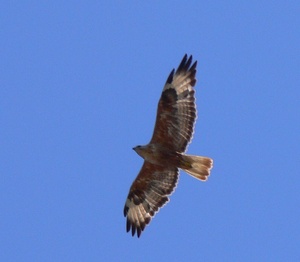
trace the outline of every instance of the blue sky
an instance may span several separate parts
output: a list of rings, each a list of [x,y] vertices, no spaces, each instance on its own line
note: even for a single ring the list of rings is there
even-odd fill
[[[13,2],[5,1],[0,4],[0,50],[0,138],[0,211],[0,261],[253,261],[300,261],[299,243],[300,239],[299,177],[300,163],[300,60],[299,1],[154,1],[150,2],[100,1],[25,1]],[[130,185],[141,168],[142,160],[132,149],[135,145],[148,143],[153,131],[157,103],[166,79],[172,68],[177,67],[185,53],[191,54],[198,62],[196,94],[198,115],[194,138],[187,152],[214,158],[214,167],[208,181],[203,183],[181,172],[179,184],[170,201],[156,216],[138,240],[125,232],[125,219],[122,213],[124,204]]]

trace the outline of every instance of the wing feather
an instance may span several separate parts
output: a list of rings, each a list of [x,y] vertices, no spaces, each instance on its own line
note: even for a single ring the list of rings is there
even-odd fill
[[[155,126],[152,138],[150,143],[158,143],[166,147],[170,150],[180,152],[184,152],[192,138],[194,130],[194,125],[196,120],[197,114],[195,102],[195,92],[194,88],[196,81],[195,74],[196,76],[196,71],[197,61],[195,61],[191,67],[192,60],[192,56],[188,57],[185,55],[176,71],[173,69],[168,77],[158,104],[157,114]]]
[[[168,196],[172,193],[177,184],[178,178],[178,169],[175,167],[171,168],[154,165],[146,161],[145,161],[140,172],[131,187],[124,208],[124,215],[127,219],[126,228],[127,232],[131,231],[133,237],[136,232],[139,238],[142,232],[162,206],[166,204],[169,200]]]

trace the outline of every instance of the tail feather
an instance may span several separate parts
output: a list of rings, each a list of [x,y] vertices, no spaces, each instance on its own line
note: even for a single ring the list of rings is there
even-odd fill
[[[182,155],[182,161],[181,166],[178,166],[187,173],[196,178],[203,181],[206,181],[208,177],[213,166],[213,161],[211,158],[199,156],[187,155]]]

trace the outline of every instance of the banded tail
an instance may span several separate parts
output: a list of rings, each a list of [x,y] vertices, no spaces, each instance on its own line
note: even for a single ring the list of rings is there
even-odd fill
[[[205,181],[207,180],[211,170],[213,166],[213,161],[211,158],[199,156],[187,155],[182,155],[182,161],[179,167],[180,168],[190,175],[200,180]]]

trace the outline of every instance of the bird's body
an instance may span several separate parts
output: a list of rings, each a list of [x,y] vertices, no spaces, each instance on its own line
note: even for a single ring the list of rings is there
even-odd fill
[[[131,187],[124,208],[124,216],[127,216],[127,231],[131,230],[133,235],[137,232],[138,237],[155,214],[169,199],[168,197],[173,191],[177,184],[180,168],[192,176],[203,181],[208,179],[213,162],[209,157],[193,156],[185,154],[187,147],[193,136],[194,126],[197,114],[194,93],[196,67],[197,61],[191,67],[192,56],[188,57],[185,55],[177,70],[172,70],[168,78],[159,101],[155,126],[152,138],[149,144],[135,147],[134,150],[144,159],[144,163],[140,172]]]
[[[164,166],[174,166],[178,165],[179,159],[180,161],[181,154],[177,152],[171,152],[167,149],[158,144],[147,144],[149,145],[135,147],[134,150],[146,161],[151,163],[155,165]]]

